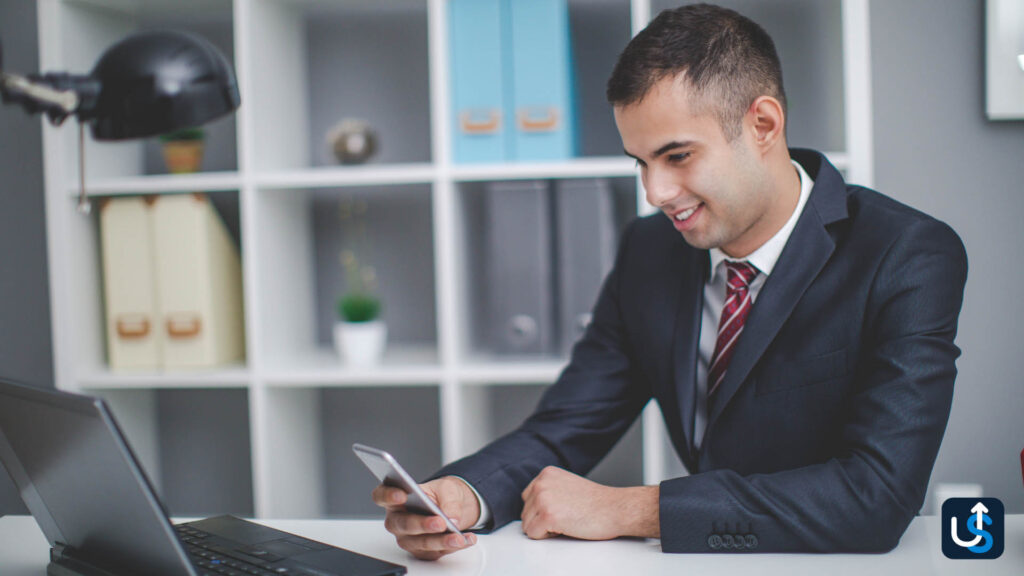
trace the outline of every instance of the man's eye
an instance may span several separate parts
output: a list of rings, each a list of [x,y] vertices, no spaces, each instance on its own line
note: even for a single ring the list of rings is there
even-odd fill
[[[679,154],[675,154],[668,156],[668,161],[675,163],[680,162],[684,160],[690,156],[690,153],[681,153]]]
[[[646,166],[646,164],[640,160],[638,159],[636,159],[636,167],[639,168],[645,168]]]

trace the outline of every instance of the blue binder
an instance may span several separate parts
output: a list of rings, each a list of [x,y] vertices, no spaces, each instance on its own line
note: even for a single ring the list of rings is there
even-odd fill
[[[568,4],[566,0],[508,0],[511,41],[511,96],[507,99],[513,108],[506,113],[514,126],[511,158],[518,160],[555,160],[571,158],[576,154],[576,122],[573,101],[573,75]]]
[[[502,162],[508,158],[509,123],[506,116],[505,89],[503,57],[505,53],[502,17],[506,7],[504,0],[449,0],[449,34],[451,63],[453,159],[457,163]]]
[[[451,63],[453,158],[456,163],[501,162],[519,160],[558,160],[575,156],[577,145],[568,0],[449,0],[449,30]]]

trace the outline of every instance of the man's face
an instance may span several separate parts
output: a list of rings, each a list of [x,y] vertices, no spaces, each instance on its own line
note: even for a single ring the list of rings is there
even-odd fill
[[[718,247],[734,258],[746,256],[771,236],[764,237],[765,219],[773,200],[768,174],[748,128],[744,127],[743,133],[731,143],[725,137],[717,119],[711,112],[701,113],[695,111],[689,94],[682,80],[668,77],[656,83],[642,101],[625,107],[615,106],[614,114],[626,154],[637,159],[648,202],[666,214],[690,245],[702,249]]]

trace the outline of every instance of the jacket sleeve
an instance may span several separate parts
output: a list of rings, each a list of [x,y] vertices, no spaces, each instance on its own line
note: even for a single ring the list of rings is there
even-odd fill
[[[520,517],[523,505],[521,493],[545,466],[558,466],[578,474],[586,474],[604,457],[627,430],[650,398],[650,386],[634,367],[629,343],[624,336],[619,299],[621,266],[634,224],[623,235],[614,267],[604,282],[586,332],[573,349],[571,360],[556,382],[546,391],[534,413],[517,429],[474,454],[442,468],[432,478],[450,475],[461,477],[477,490],[492,513],[492,521],[485,531],[494,530]]]
[[[665,552],[755,551],[760,552],[881,552],[893,549],[923,502],[928,481],[944,433],[951,404],[959,350],[954,343],[967,273],[966,255],[961,241],[950,228],[930,218],[913,222],[887,250],[872,284],[864,327],[865,339],[841,430],[842,452],[824,463],[768,474],[741,475],[723,468],[661,483],[660,512],[662,547]]]

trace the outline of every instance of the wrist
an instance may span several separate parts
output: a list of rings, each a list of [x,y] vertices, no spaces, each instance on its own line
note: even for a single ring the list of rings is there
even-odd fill
[[[620,536],[648,538],[660,538],[660,486],[639,486],[614,489],[622,492],[615,498],[619,504],[617,512],[622,521]]]

